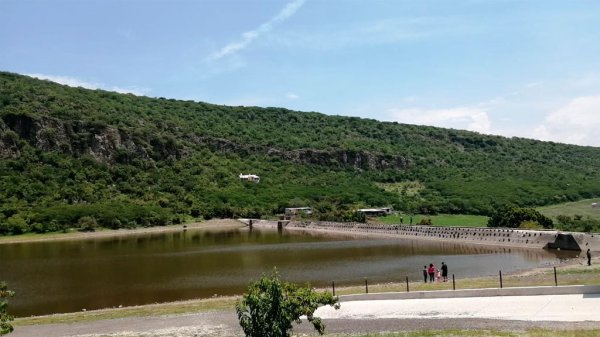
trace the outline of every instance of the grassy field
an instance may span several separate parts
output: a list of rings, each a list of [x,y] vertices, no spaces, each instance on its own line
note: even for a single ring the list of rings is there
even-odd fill
[[[541,207],[537,208],[537,210],[546,216],[556,220],[556,216],[561,215],[565,215],[573,217],[575,215],[580,215],[584,217],[584,218],[589,217],[593,219],[600,220],[600,208],[592,208],[591,204],[595,202],[600,202],[600,199],[587,199],[574,202],[570,202],[561,204],[554,205]]]
[[[417,215],[412,215],[412,224],[418,224],[423,219],[429,218],[434,226],[461,227],[486,227],[487,225],[488,217],[475,215],[458,215],[450,214],[428,215]],[[400,215],[396,214],[377,218],[378,221],[387,224],[400,224]],[[404,224],[410,224],[411,215],[402,215]]]
[[[536,208],[540,212],[555,221],[558,215],[564,215],[570,216],[581,215],[584,219],[588,217],[600,221],[600,208],[592,208],[591,204],[595,202],[600,202],[599,198],[595,199],[589,199]],[[487,227],[488,216],[443,214],[435,215],[421,215],[417,214],[412,216],[412,224],[417,224],[423,219],[430,218],[434,226],[463,227]],[[387,224],[400,224],[400,215],[394,214],[388,216],[378,217],[377,221]],[[410,224],[410,215],[403,214],[403,224]]]

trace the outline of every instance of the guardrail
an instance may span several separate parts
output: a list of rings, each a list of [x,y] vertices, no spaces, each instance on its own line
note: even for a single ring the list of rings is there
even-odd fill
[[[503,275],[501,270],[498,271],[498,275],[494,283],[494,277],[489,277],[467,278],[467,286],[458,290],[469,290],[485,288],[492,288],[505,289],[529,287],[547,287],[574,286],[568,281],[559,286],[560,274],[556,267],[552,267],[549,273],[542,273],[534,275],[536,279],[532,281],[525,276],[509,275]],[[411,285],[413,290],[418,292],[435,290],[438,291],[456,291],[461,285],[461,280],[457,278],[453,273],[448,283],[439,280],[432,282],[410,281],[408,276],[402,277],[392,281],[387,280],[383,282],[378,283],[376,279],[364,277],[362,282],[353,281],[346,281],[344,287],[354,289],[362,287],[358,284],[364,283],[364,294],[369,294],[369,286],[371,286],[371,290],[378,288],[394,288],[393,292],[397,292],[401,290],[406,293],[411,292]],[[339,293],[341,282],[332,280],[330,289],[335,297],[336,294],[336,285]],[[483,287],[477,286],[473,287],[474,280],[478,280]],[[509,286],[507,288],[507,277]],[[598,288],[600,291],[600,284]]]
[[[530,287],[491,288],[430,291],[398,292],[393,292],[362,294],[352,294],[339,296],[340,301],[382,300],[417,299],[452,298],[481,297],[506,296],[530,296],[543,295],[592,294],[592,296],[600,295],[600,285],[570,285],[566,286],[552,286]]]

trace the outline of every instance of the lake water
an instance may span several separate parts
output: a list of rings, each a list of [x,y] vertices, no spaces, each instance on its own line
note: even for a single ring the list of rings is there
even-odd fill
[[[240,230],[225,231],[193,230],[179,232],[144,234],[113,238],[9,244],[0,245],[0,280],[6,281],[17,294],[10,302],[10,312],[18,316],[34,315],[133,305],[243,293],[248,283],[277,267],[285,280],[301,283],[309,282],[315,286],[328,286],[334,279],[337,285],[363,284],[366,276],[370,283],[401,281],[407,276],[412,280],[420,280],[422,267],[430,262],[438,265],[444,260],[449,266],[450,274],[456,274],[456,278],[483,275],[497,275],[499,269],[505,272],[557,262],[560,257],[548,251],[500,248],[400,239],[358,239],[349,237],[270,230]]]

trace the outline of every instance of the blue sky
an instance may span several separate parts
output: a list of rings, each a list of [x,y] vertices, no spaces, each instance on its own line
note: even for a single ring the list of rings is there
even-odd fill
[[[0,0],[0,70],[32,75],[70,85],[104,89],[150,96],[193,100],[228,105],[273,106],[299,110],[470,130],[483,133],[523,137],[585,145],[600,146],[600,55],[600,1],[589,0],[553,1],[470,0],[408,1],[301,0],[263,1],[215,0],[182,1],[82,0]]]

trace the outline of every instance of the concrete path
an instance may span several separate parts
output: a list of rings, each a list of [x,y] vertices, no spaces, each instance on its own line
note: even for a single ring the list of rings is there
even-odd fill
[[[409,318],[430,319],[464,318],[529,321],[580,322],[589,321],[600,322],[600,294],[577,294],[573,295],[504,296],[484,297],[458,298],[416,299],[388,300],[371,300],[342,302],[340,310],[335,310],[330,307],[323,307],[318,309],[315,315],[324,319],[405,319]]]

